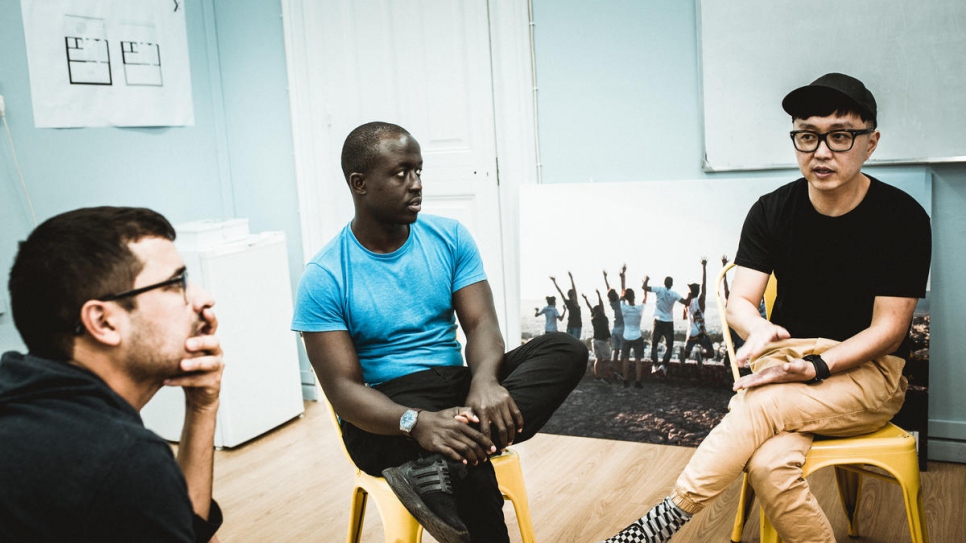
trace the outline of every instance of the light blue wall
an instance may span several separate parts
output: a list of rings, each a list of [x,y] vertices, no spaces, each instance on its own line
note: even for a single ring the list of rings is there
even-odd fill
[[[702,135],[699,102],[695,12],[692,2],[649,0],[609,0],[601,3],[576,0],[534,0],[535,37],[540,149],[543,182],[636,181],[652,179],[693,179],[701,177]]]
[[[787,175],[790,180],[799,175],[797,170],[708,174],[702,171],[703,143],[697,41],[696,2],[670,2],[659,0],[610,0],[602,3],[577,0],[533,0],[534,10],[540,148],[542,183],[555,183],[705,179],[735,179]],[[951,164],[938,166],[873,167],[869,172],[882,177],[933,174],[932,209],[934,240],[931,292],[930,437],[956,441],[956,447],[966,442],[966,397],[960,391],[966,384],[966,365],[961,361],[966,349],[966,334],[961,333],[966,317],[966,249],[966,164]],[[930,455],[943,450],[965,462],[964,448],[947,448],[930,440]]]
[[[285,231],[288,242],[290,271],[293,288],[301,272],[302,262],[280,1],[249,0],[204,0],[180,3],[187,9],[186,17],[195,119],[194,127],[146,128],[34,129],[20,2],[16,0],[0,0],[3,16],[0,20],[0,90],[5,99],[8,121],[25,181],[40,221],[67,210],[88,205],[127,205],[152,207],[175,223],[208,218],[249,218],[251,231]],[[0,265],[2,269],[4,306],[10,307],[5,280],[19,240],[23,239],[33,227],[4,133],[0,145]],[[23,348],[8,312],[0,317],[0,350]]]

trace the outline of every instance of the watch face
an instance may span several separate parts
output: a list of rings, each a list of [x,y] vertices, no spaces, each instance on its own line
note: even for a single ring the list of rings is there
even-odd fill
[[[409,433],[415,425],[417,420],[418,412],[414,410],[407,410],[402,416],[400,420],[400,429],[405,432]]]

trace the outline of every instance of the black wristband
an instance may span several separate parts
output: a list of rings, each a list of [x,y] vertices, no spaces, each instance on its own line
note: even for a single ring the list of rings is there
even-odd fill
[[[804,383],[809,385],[816,384],[828,378],[831,374],[826,362],[822,358],[819,354],[811,354],[803,357],[803,359],[811,363],[816,373],[815,377]]]

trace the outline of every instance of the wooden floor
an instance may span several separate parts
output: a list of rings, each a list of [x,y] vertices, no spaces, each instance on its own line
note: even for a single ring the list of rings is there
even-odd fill
[[[218,537],[222,543],[259,542],[345,542],[351,485],[350,466],[341,449],[323,404],[307,402],[305,415],[258,439],[235,449],[216,452],[214,493],[226,516]],[[520,453],[537,540],[546,543],[594,543],[618,531],[666,496],[694,449],[544,434],[513,447]],[[933,543],[966,541],[966,518],[962,504],[966,498],[966,465],[931,462],[923,477],[929,533]],[[856,541],[883,543],[909,542],[910,537],[898,487],[875,479],[864,481],[859,514],[862,537]],[[712,506],[697,516],[673,539],[674,543],[728,542],[734,517],[738,487],[737,481]],[[844,518],[829,469],[814,474],[810,479],[813,490],[829,516],[839,541],[847,541]],[[372,505],[366,520],[363,542],[384,542],[379,515]],[[521,541],[509,503],[505,509],[512,542]],[[756,517],[746,526],[743,542],[758,542]],[[423,541],[435,541],[428,534]]]

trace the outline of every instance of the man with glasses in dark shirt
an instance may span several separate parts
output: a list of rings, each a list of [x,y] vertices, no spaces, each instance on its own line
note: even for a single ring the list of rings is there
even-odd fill
[[[211,296],[188,282],[186,268],[174,245],[175,231],[164,217],[148,209],[102,207],[73,210],[44,221],[20,246],[8,279],[13,319],[30,353],[5,352],[0,362],[0,541],[61,542],[210,541],[221,523],[221,511],[212,499],[213,442],[223,363]],[[138,412],[162,386],[182,387],[186,401],[184,428],[176,459],[169,444],[144,427]]]
[[[923,208],[907,194],[860,171],[881,139],[876,127],[877,103],[860,80],[833,72],[789,93],[781,104],[794,123],[790,136],[803,177],[759,198],[746,217],[735,261],[737,268],[728,303],[728,322],[746,341],[736,354],[738,365],[751,365],[753,372],[736,381],[729,413],[699,446],[668,498],[607,542],[662,543],[729,486],[745,469],[765,513],[785,542],[835,543],[832,527],[810,491],[801,469],[814,435],[855,436],[881,429],[901,407],[906,389],[902,357],[908,354],[908,333],[918,298],[924,297],[931,256],[930,220]],[[773,271],[779,283],[771,322],[760,316],[758,305]]]

